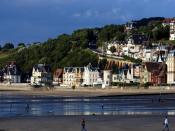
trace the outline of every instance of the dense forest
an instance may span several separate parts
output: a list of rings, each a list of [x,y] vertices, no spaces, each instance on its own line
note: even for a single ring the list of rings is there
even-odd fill
[[[111,24],[113,25],[107,25],[103,27],[99,28],[81,29],[75,31],[71,34],[63,34],[53,39],[49,39],[45,42],[41,43],[34,43],[27,45],[23,43],[19,43],[15,49],[13,43],[7,43],[1,48],[0,55],[0,59],[1,67],[3,67],[7,62],[12,60],[17,62],[19,66],[24,73],[30,73],[34,64],[43,63],[51,65],[53,72],[57,68],[68,66],[86,66],[89,62],[97,66],[98,62],[98,56],[91,51],[90,48],[97,48],[103,45],[107,41],[125,41],[128,35],[125,31],[125,25],[117,25]],[[169,36],[169,27],[163,27],[161,23],[164,18],[158,17],[154,18],[145,18],[141,20],[135,21],[137,24],[137,28],[132,33],[139,33],[144,34],[149,36],[149,41],[164,41],[168,40]]]

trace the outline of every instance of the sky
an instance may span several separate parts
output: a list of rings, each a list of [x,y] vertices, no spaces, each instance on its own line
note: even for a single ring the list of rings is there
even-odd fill
[[[35,42],[41,42],[45,41],[49,38],[55,38],[59,35],[65,33],[69,34],[73,31],[77,29],[84,28],[101,27],[107,24],[122,24],[128,21],[141,19],[141,18],[158,16],[165,17],[173,17],[175,16],[174,12],[175,0],[0,0],[0,44],[2,45],[7,42],[11,42],[17,44],[23,42],[27,44]]]

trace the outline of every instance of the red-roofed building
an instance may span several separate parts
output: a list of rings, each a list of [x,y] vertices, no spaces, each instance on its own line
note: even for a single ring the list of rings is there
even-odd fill
[[[145,62],[142,66],[142,83],[147,83],[147,82],[151,83],[155,85],[159,84],[163,84],[167,83],[167,65],[165,63],[159,62]]]

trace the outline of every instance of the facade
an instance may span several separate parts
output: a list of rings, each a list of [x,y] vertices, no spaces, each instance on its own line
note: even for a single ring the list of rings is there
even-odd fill
[[[121,74],[112,74],[112,82],[115,83],[122,82],[122,78]]]
[[[167,65],[167,83],[170,84],[175,84],[175,50],[173,50],[169,52],[166,63]]]
[[[141,72],[140,74],[141,70],[141,65],[137,64],[133,64],[129,66],[128,65],[123,68],[122,71],[122,80],[121,78],[122,81],[120,82],[131,83],[140,83],[140,78]]]
[[[169,40],[175,40],[175,19],[171,21],[170,24],[170,36]]]
[[[163,84],[167,83],[167,67],[165,63],[161,62],[145,62],[142,66],[142,75],[141,80],[142,78],[142,83],[152,83],[154,85]]]
[[[35,65],[33,68],[31,80],[31,85],[36,86],[44,86],[51,85],[52,83],[51,71],[50,66],[43,64],[37,64],[39,65]]]
[[[152,56],[153,52],[152,54],[152,49],[143,49],[142,61],[143,60],[145,62],[151,62],[152,60]]]
[[[86,86],[84,85],[91,86],[98,82],[100,75],[99,77],[99,72],[97,68],[93,68],[91,65],[90,63],[88,66],[84,67],[83,80],[83,81],[82,85]]]
[[[111,86],[112,84],[112,71],[110,70],[104,70],[103,73],[103,80],[104,86]]]
[[[21,83],[21,73],[19,69],[16,64],[16,62],[10,62],[9,64],[5,66],[3,73],[5,74],[3,74],[4,80],[5,82],[12,83]]]
[[[82,67],[65,67],[63,73],[63,85],[71,87],[74,86],[81,86],[83,82],[83,76],[84,68]]]

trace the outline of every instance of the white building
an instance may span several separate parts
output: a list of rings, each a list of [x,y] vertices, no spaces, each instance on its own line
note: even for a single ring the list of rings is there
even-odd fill
[[[63,73],[63,85],[70,87],[75,86],[81,86],[83,82],[83,78],[84,68],[82,67],[65,67]]]
[[[19,74],[21,74],[15,62],[11,62],[7,65],[6,66],[4,69],[4,80],[9,83],[21,83],[21,75]]]
[[[135,28],[135,24],[137,24],[133,21],[129,22],[128,21],[125,25],[125,30],[128,31],[133,30]]]
[[[51,85],[52,81],[51,74],[51,70],[49,66],[47,65],[42,64],[37,64],[39,65],[35,65],[33,68],[31,80],[31,85],[36,86],[44,86]]]
[[[124,82],[122,80],[122,75],[120,74],[113,74],[112,77],[112,82],[116,83],[120,82]]]
[[[122,68],[120,72],[119,70],[119,74],[113,74],[112,77],[112,82],[116,83],[120,82],[118,83],[140,83],[140,77],[141,73],[140,75],[141,69],[141,65],[137,64],[132,64],[134,65],[129,65],[131,66],[127,65],[123,66],[123,70]]]
[[[170,24],[170,38],[168,39],[172,40],[175,40],[175,20],[172,20]]]
[[[112,84],[112,71],[110,70],[104,70],[103,73],[103,80],[104,86],[111,86]]]
[[[90,86],[95,84],[93,83],[98,83],[99,79],[100,75],[99,77],[99,72],[97,68],[93,68],[90,63],[88,66],[84,67],[83,80],[83,84],[81,85],[85,85]]]
[[[152,49],[143,49],[142,61],[143,60],[145,62],[150,62],[152,59]]]
[[[169,52],[166,63],[167,65],[167,83],[170,84],[175,84],[175,50],[173,50]]]
[[[162,25],[163,27],[170,26],[170,24],[172,20],[172,18],[167,18],[163,20]]]

